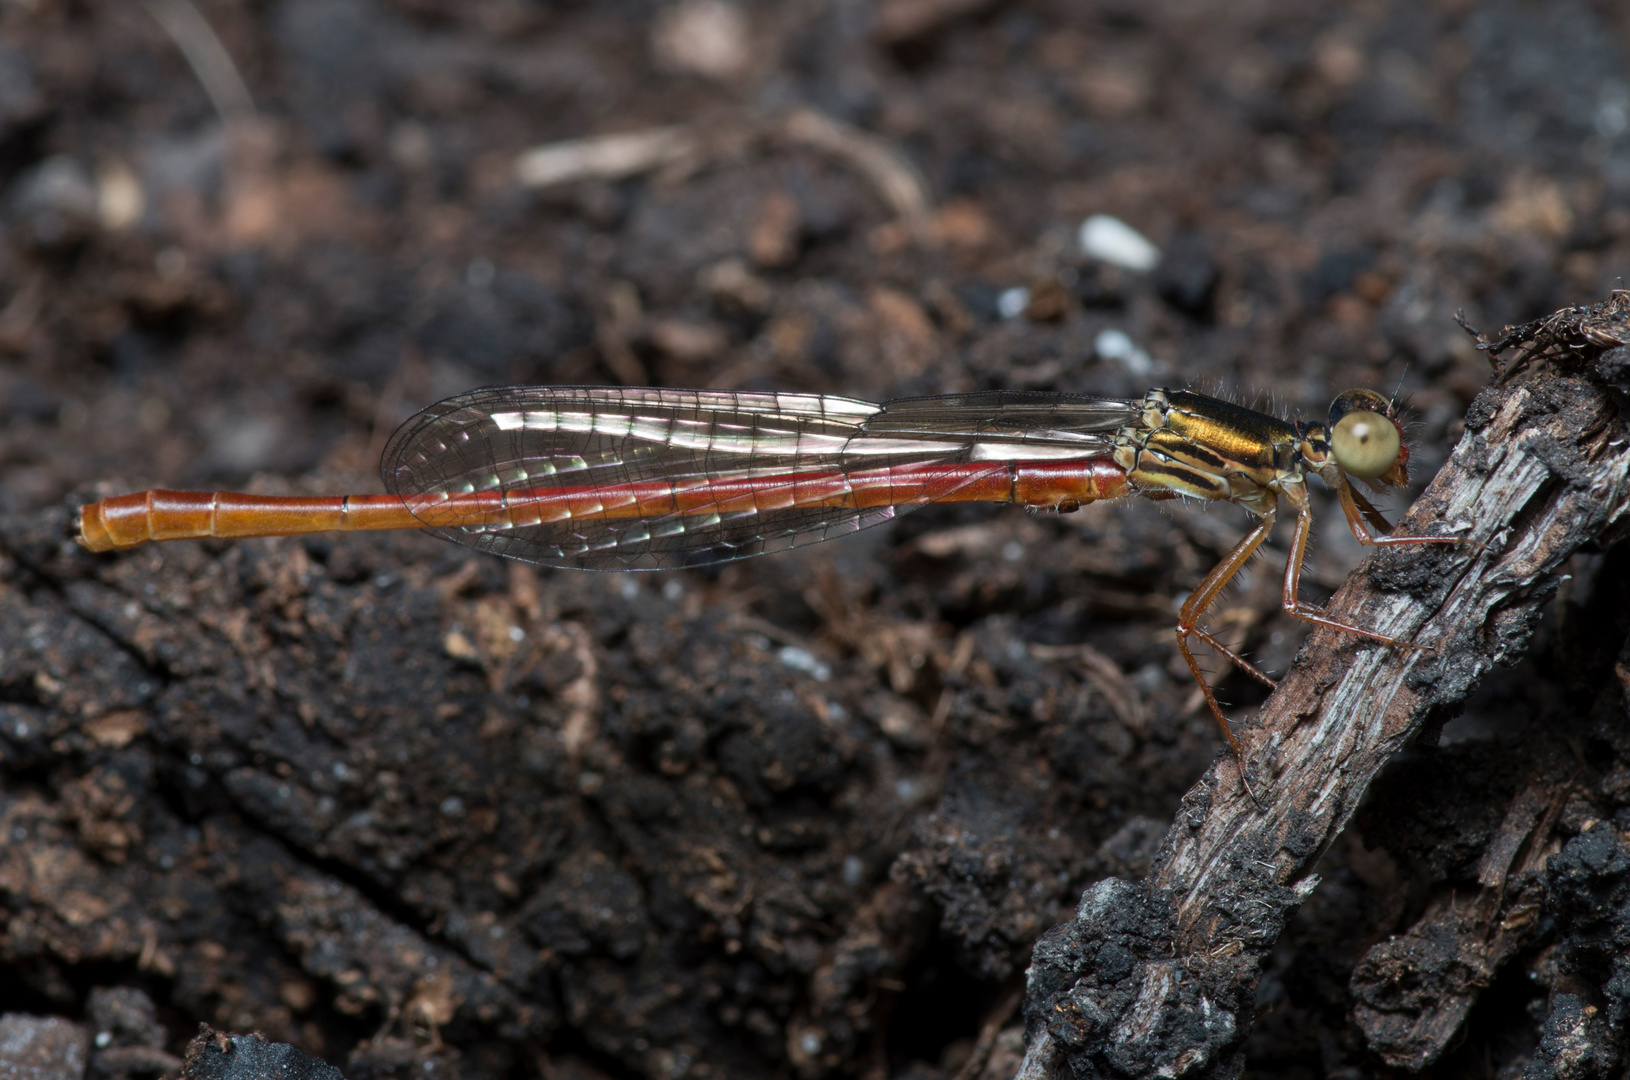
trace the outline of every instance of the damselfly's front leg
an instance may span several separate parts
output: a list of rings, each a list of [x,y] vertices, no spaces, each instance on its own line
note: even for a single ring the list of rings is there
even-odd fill
[[[1403,641],[1339,621],[1326,615],[1321,607],[1300,600],[1298,594],[1305,552],[1311,529],[1311,513],[1306,487],[1302,484],[1286,484],[1282,492],[1297,514],[1291,550],[1286,561],[1282,605],[1285,612],[1302,621],[1344,631],[1390,646],[1421,651],[1431,651],[1431,647]],[[1364,500],[1362,508],[1357,504],[1361,497],[1344,481],[1338,492],[1353,535],[1369,546],[1434,543],[1476,543],[1455,537],[1371,536],[1363,526],[1362,516],[1372,515],[1384,523],[1379,514]]]
[[[1375,507],[1344,477],[1340,477],[1341,482],[1336,486],[1340,503],[1352,534],[1363,546],[1381,546],[1437,543],[1469,545],[1487,550],[1485,545],[1465,537],[1394,536],[1390,534],[1392,527]],[[1373,536],[1365,527],[1365,521],[1383,535]]]

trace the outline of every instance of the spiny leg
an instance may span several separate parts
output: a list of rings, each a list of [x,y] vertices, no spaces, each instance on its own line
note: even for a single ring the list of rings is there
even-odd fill
[[[1431,647],[1403,641],[1339,621],[1326,615],[1321,607],[1300,600],[1298,594],[1306,547],[1311,531],[1311,511],[1305,484],[1286,484],[1283,490],[1286,499],[1297,511],[1291,550],[1286,562],[1282,599],[1283,610],[1299,620],[1348,632],[1369,640],[1396,647],[1431,652]],[[1423,537],[1370,537],[1362,527],[1359,507],[1353,502],[1355,494],[1345,483],[1341,491],[1343,507],[1353,532],[1369,545],[1428,543],[1460,543],[1459,538]]]
[[[1197,624],[1219,595],[1271,533],[1277,510],[1271,506],[1253,529],[1207,575],[1181,606],[1176,634],[1179,649],[1230,748],[1242,762],[1242,784],[1244,780],[1242,748],[1227,721],[1211,687],[1189,645],[1189,637],[1197,637],[1236,666],[1273,690],[1276,681]],[[1297,593],[1311,526],[1311,513],[1305,485],[1291,483],[1282,490],[1297,512],[1296,528],[1286,566],[1283,597],[1284,611],[1303,621],[1345,631],[1388,645],[1426,651],[1429,647],[1405,642],[1330,618],[1318,606],[1300,601]],[[1383,517],[1345,482],[1338,489],[1349,526],[1362,543],[1372,546],[1402,544],[1471,542],[1451,537],[1372,537],[1364,527],[1365,518],[1378,528],[1389,527]]]
[[[1207,575],[1180,608],[1176,636],[1179,649],[1227,742],[1241,763],[1242,782],[1244,777],[1242,749],[1224,715],[1215,695],[1188,644],[1189,636],[1198,637],[1242,669],[1271,688],[1276,685],[1271,678],[1196,624],[1230,581],[1271,533],[1275,520],[1275,511],[1271,507],[1258,523]]]
[[[1476,541],[1461,537],[1390,536],[1392,527],[1381,513],[1343,476],[1336,487],[1340,503],[1352,534],[1363,546],[1382,546],[1437,543],[1442,544],[1467,544],[1479,547],[1485,546]],[[1364,526],[1365,521],[1383,535],[1373,537]]]
[[[1361,522],[1358,515],[1362,515],[1362,520],[1383,536],[1390,534],[1392,527],[1382,514],[1349,482],[1344,482],[1338,490],[1338,495],[1350,529],[1361,544],[1370,545],[1374,539]]]
[[[1272,678],[1251,662],[1230,648],[1202,627],[1196,625],[1190,631],[1193,637],[1197,637],[1236,666],[1272,690],[1277,688],[1277,681]]]

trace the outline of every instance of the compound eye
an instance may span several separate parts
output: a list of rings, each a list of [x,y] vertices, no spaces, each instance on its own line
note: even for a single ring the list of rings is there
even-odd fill
[[[1387,472],[1397,462],[1401,447],[1399,430],[1392,420],[1378,413],[1367,410],[1356,410],[1346,414],[1336,424],[1331,435],[1331,451],[1339,467],[1350,475],[1363,479],[1373,479]]]

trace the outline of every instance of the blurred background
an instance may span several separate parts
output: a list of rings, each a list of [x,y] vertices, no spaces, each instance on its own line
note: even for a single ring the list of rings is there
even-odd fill
[[[0,597],[0,813],[16,840],[0,865],[0,1010],[65,1017],[104,1076],[157,1073],[202,1021],[291,1042],[360,1078],[410,1066],[470,1077],[1005,1077],[1023,1052],[1017,992],[1032,941],[1102,875],[1141,875],[1180,798],[1220,741],[1171,645],[1171,610],[1246,527],[1235,510],[1098,505],[1064,518],[935,507],[863,536],[720,570],[635,577],[532,572],[414,537],[206,544],[97,560],[64,548],[72,504],[146,486],[373,492],[383,440],[416,408],[477,385],[575,383],[800,390],[871,398],[1003,387],[1138,396],[1151,386],[1188,386],[1313,419],[1346,387],[1400,388],[1411,410],[1417,487],[1441,464],[1490,368],[1452,315],[1487,331],[1607,294],[1630,265],[1630,12],[1616,3],[954,0],[265,0],[4,0],[0,12]],[[1381,1060],[1350,1020],[1353,965],[1467,866],[1366,849],[1356,838],[1332,859],[1264,986],[1250,1060],[1264,1075],[1365,1074]],[[1537,1046],[1550,986],[1536,946],[1511,958],[1438,1066],[1443,1075],[1519,1073]],[[1278,614],[1278,547],[1218,610],[1213,623],[1276,672],[1293,658],[1302,630]],[[1459,738],[1494,763],[1542,712],[1532,673],[1460,722]],[[1316,595],[1342,582],[1358,551],[1327,499],[1307,580]],[[1509,780],[1478,789],[1465,821],[1497,820]],[[1261,694],[1216,666],[1240,718]]]

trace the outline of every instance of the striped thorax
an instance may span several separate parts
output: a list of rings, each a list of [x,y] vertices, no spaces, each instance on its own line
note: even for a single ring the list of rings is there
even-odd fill
[[[1299,426],[1226,401],[1187,391],[1155,388],[1144,396],[1139,424],[1122,427],[1115,438],[1114,458],[1132,482],[1146,495],[1163,490],[1199,499],[1232,501],[1262,515],[1272,509],[1278,492],[1303,483],[1305,432]]]

